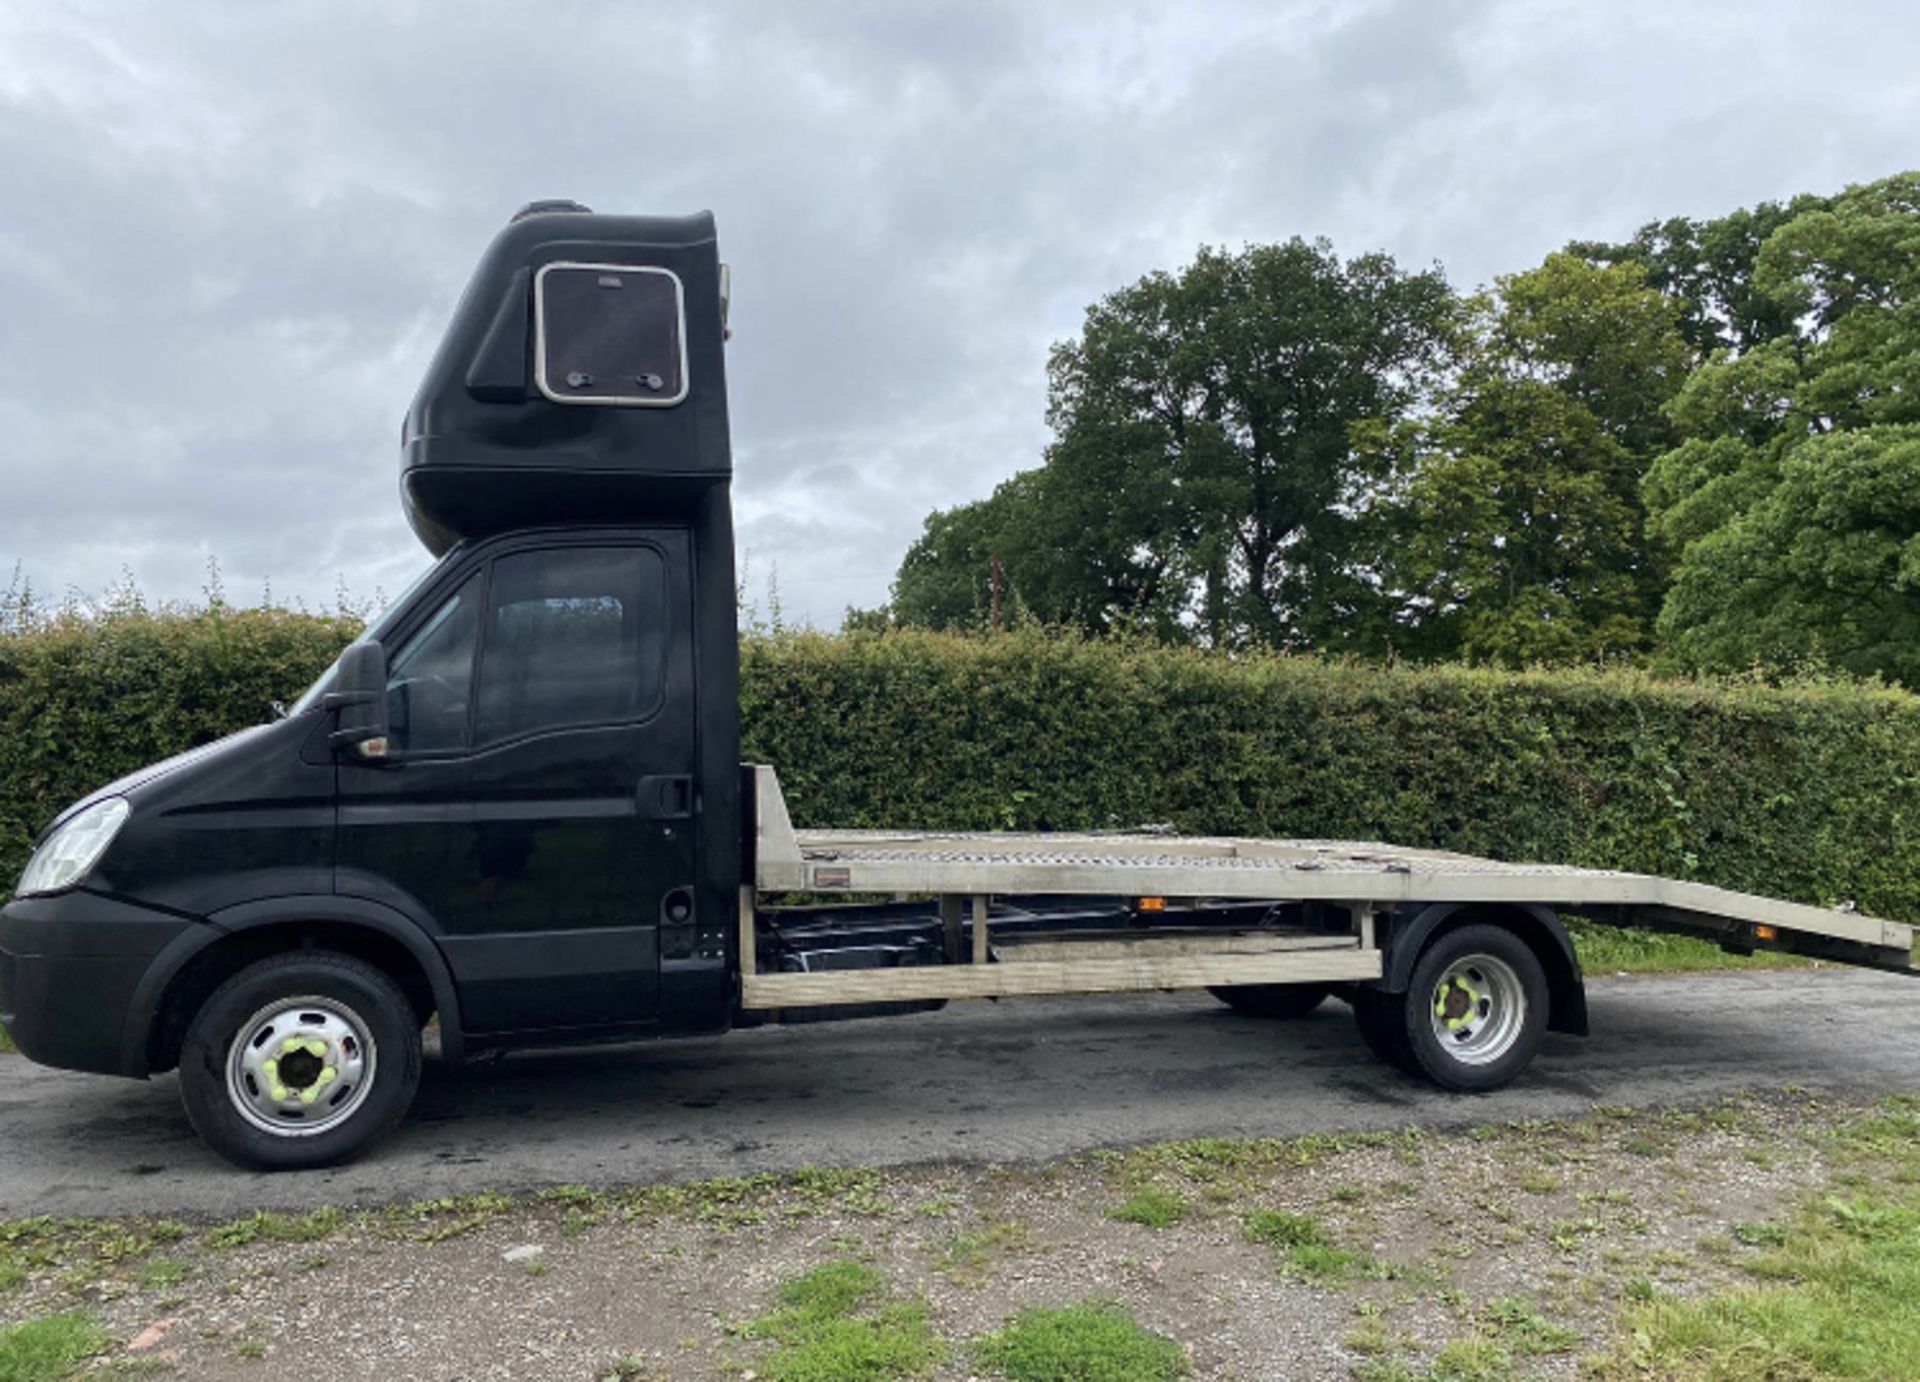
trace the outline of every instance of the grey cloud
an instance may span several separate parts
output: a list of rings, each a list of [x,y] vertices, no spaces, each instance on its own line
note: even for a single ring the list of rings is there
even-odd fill
[[[1425,3],[992,3],[434,4],[0,3],[0,566],[17,557],[40,585],[100,590],[126,566],[160,596],[193,594],[213,553],[242,598],[262,587],[326,605],[340,576],[357,592],[394,591],[423,563],[395,503],[395,425],[476,254],[507,213],[531,196],[570,195],[611,210],[715,210],[736,278],[733,390],[742,536],[758,581],[777,566],[786,612],[832,625],[846,603],[873,604],[927,509],[980,497],[1044,446],[1044,353],[1101,293],[1213,244],[1327,233],[1345,253],[1380,247],[1471,284],[1528,264],[1569,237],[1624,234],[1641,221],[1877,176],[1911,160],[1916,40],[1898,5]]]

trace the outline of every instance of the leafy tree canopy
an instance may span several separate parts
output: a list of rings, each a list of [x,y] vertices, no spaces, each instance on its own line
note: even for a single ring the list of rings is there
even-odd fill
[[[1652,534],[1677,557],[1674,586],[1659,623],[1664,642],[1683,665],[1716,668],[1797,660],[1824,652],[1852,670],[1907,677],[1915,668],[1898,650],[1914,599],[1900,560],[1886,556],[1908,511],[1890,504],[1885,490],[1897,475],[1911,477],[1911,425],[1920,423],[1920,174],[1901,174],[1807,207],[1772,231],[1754,258],[1754,287],[1792,315],[1793,328],[1739,354],[1723,352],[1689,378],[1668,410],[1682,439],[1652,463],[1644,483]],[[1789,631],[1783,619],[1829,621]]]
[[[1127,627],[1167,640],[1529,664],[1629,657],[1709,671],[1830,659],[1854,671],[1909,678],[1917,514],[1902,506],[1920,420],[1920,173],[1904,173],[1836,194],[1765,203],[1716,218],[1655,221],[1623,243],[1581,242],[1463,302],[1436,270],[1410,274],[1379,253],[1343,260],[1323,241],[1203,251],[1180,272],[1151,274],[1094,305],[1078,338],[1055,347],[1049,362],[1051,442],[1043,461],[980,502],[933,515],[899,571],[891,614],[904,622],[953,627],[984,619],[992,559],[1002,561],[1008,607],[1098,632]]]
[[[934,516],[901,567],[893,597],[898,618],[938,625],[965,622],[981,607],[982,556],[999,553],[1012,588],[1036,615],[1097,630],[1133,625],[1222,645],[1258,641],[1278,646],[1364,646],[1381,628],[1383,611],[1370,518],[1383,481],[1352,444],[1356,424],[1400,419],[1429,390],[1448,355],[1457,305],[1440,272],[1407,273],[1382,253],[1341,260],[1326,243],[1297,240],[1230,253],[1206,248],[1179,274],[1153,273],[1090,308],[1080,338],[1055,347],[1049,362],[1051,444],[1042,467],[1005,484],[989,500]]]

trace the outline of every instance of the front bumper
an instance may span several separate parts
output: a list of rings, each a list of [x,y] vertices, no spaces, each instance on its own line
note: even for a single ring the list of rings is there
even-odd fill
[[[38,1063],[64,1069],[143,1077],[149,1072],[124,1041],[129,1014],[142,980],[162,951],[185,932],[203,923],[80,890],[54,896],[17,899],[0,908],[0,1022],[22,1055]]]

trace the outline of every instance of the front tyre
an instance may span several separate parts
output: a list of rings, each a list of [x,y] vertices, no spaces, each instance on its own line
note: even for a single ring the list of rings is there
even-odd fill
[[[1470,925],[1446,932],[1428,946],[1414,966],[1393,1044],[1404,1049],[1413,1067],[1444,1088],[1472,1093],[1505,1087],[1531,1063],[1543,1037],[1548,1013],[1548,990],[1543,968],[1531,948],[1512,932],[1490,925]]]
[[[335,952],[306,950],[268,957],[240,971],[217,989],[196,1014],[186,1033],[180,1061],[181,1092],[189,1119],[200,1136],[221,1155],[240,1165],[267,1171],[332,1165],[356,1155],[391,1130],[407,1112],[419,1085],[422,1063],[421,1027],[404,993],[387,974],[360,960]]]

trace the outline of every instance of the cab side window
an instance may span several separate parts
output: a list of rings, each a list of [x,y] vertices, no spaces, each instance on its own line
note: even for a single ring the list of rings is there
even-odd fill
[[[404,752],[426,752],[458,749],[465,742],[482,584],[481,574],[472,575],[390,659],[387,694],[392,748]]]
[[[658,707],[664,687],[667,634],[664,563],[656,550],[645,546],[525,552],[500,558],[493,565],[476,708],[475,743],[482,745],[549,728],[640,719]]]

